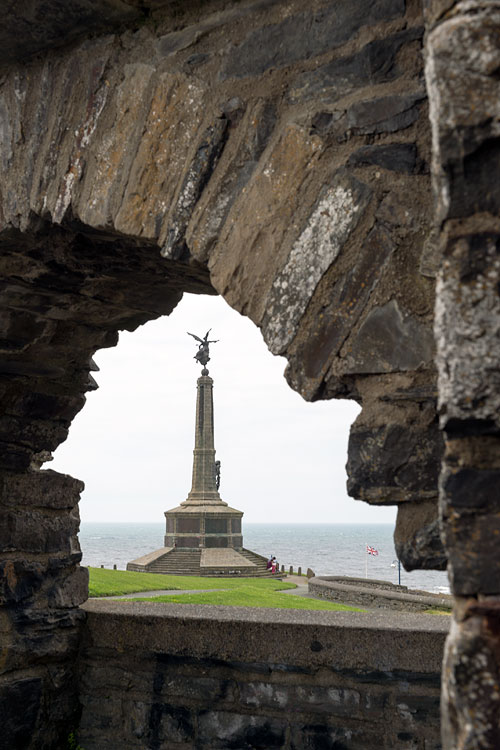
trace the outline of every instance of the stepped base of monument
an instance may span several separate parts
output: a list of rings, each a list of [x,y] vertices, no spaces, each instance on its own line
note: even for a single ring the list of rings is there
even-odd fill
[[[272,577],[273,575],[267,568],[267,561],[265,557],[244,548],[235,549],[231,548],[214,548],[204,549],[168,547],[163,547],[128,563],[127,571],[146,572],[169,575],[182,575],[222,577]]]

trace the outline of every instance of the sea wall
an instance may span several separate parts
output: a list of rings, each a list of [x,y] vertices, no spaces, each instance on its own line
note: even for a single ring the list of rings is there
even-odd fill
[[[318,576],[308,580],[308,591],[316,597],[336,602],[357,606],[411,612],[423,612],[432,608],[439,608],[451,611],[453,604],[453,598],[449,595],[440,595],[422,591],[410,590],[407,586],[396,585],[389,582],[334,576]]]
[[[186,749],[315,750],[322,748],[364,750],[368,747],[408,749],[440,748],[439,691],[442,656],[449,618],[420,615],[344,613],[114,602],[93,600],[82,606],[87,614],[80,664],[82,713],[78,740],[86,750]]]

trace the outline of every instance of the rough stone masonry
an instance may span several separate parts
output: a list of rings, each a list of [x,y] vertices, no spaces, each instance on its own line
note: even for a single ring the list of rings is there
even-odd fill
[[[443,741],[446,748],[493,748],[499,745],[498,686],[498,493],[499,453],[498,104],[499,4],[493,1],[413,0],[253,0],[164,0],[69,0],[63,5],[51,1],[7,6],[0,13],[0,265],[2,300],[0,311],[0,479],[2,595],[2,650],[0,692],[6,747],[57,748],[78,719],[75,666],[87,587],[77,537],[80,481],[39,468],[62,440],[94,383],[92,353],[116,344],[118,332],[172,311],[185,291],[220,295],[260,327],[270,350],[288,357],[287,382],[307,399],[354,398],[364,407],[350,432],[347,485],[351,496],[370,503],[399,505],[395,544],[406,567],[444,567],[448,556],[457,612],[448,645],[443,694]]]

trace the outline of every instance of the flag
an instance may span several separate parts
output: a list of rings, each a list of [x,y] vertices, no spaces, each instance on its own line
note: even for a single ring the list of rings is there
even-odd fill
[[[376,556],[379,554],[377,549],[376,551],[376,549],[372,547],[367,545],[366,547],[366,551],[368,555],[369,554]]]

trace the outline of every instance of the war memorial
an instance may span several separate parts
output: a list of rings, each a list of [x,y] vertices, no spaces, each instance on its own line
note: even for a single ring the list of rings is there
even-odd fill
[[[243,512],[230,507],[221,498],[219,493],[220,477],[220,461],[215,460],[214,433],[213,381],[206,366],[210,360],[209,345],[217,342],[208,340],[209,330],[203,339],[190,333],[200,343],[195,359],[203,368],[197,382],[197,392],[195,430],[195,445],[193,455],[192,486],[187,499],[178,506],[165,512],[166,524],[164,547],[128,563],[126,570],[184,575],[251,576],[270,575],[265,558],[243,548],[242,523]]]

